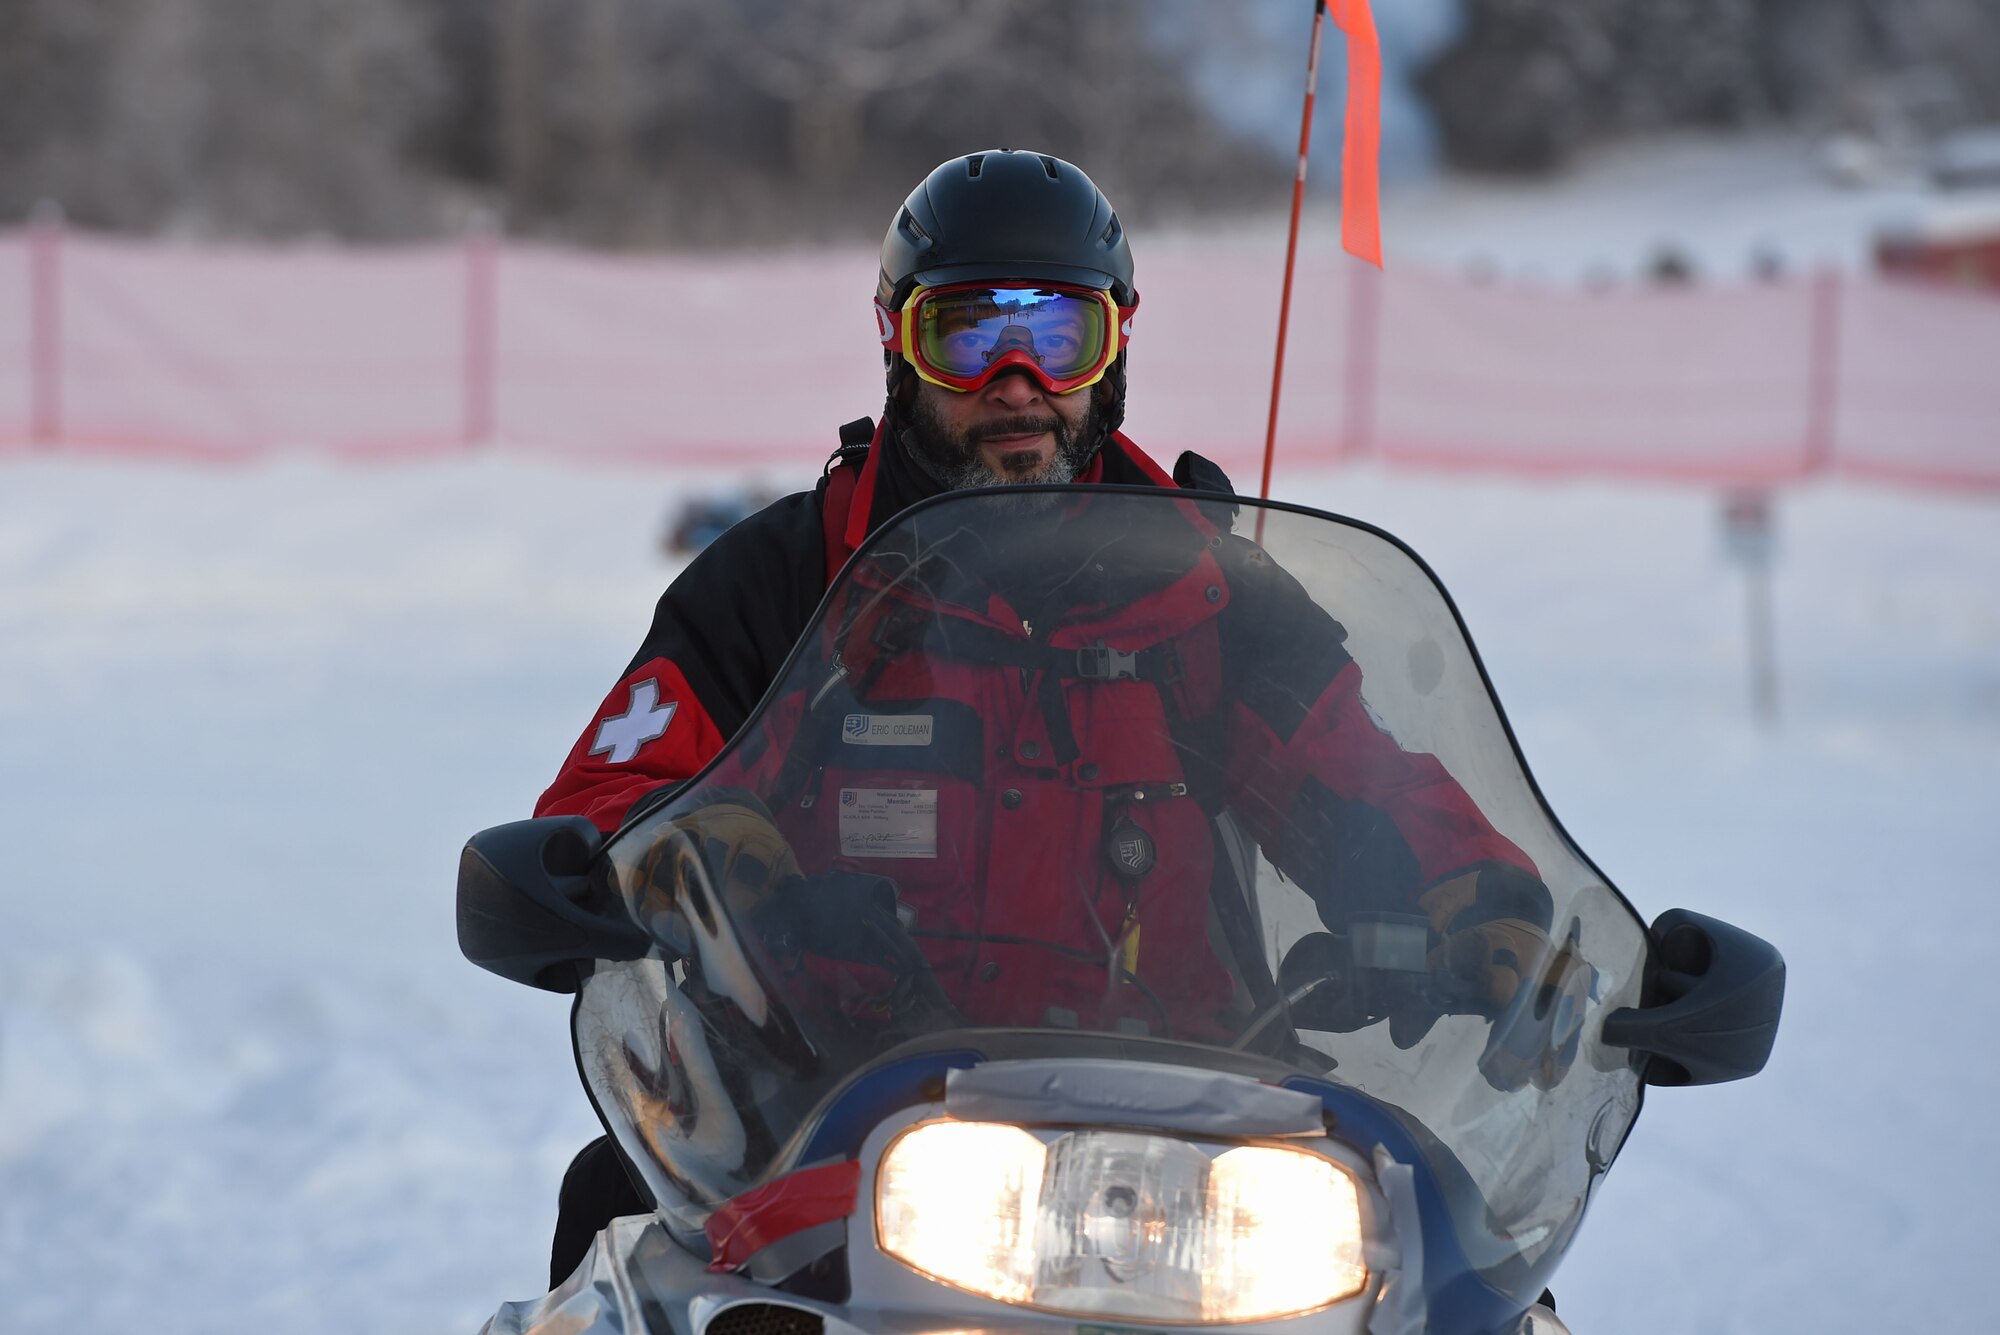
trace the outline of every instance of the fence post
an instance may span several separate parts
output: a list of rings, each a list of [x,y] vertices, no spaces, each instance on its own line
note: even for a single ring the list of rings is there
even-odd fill
[[[62,434],[62,401],[60,263],[65,218],[60,204],[44,199],[34,208],[29,233],[30,443],[49,447],[59,442]]]
[[[1814,275],[1811,295],[1809,369],[1804,471],[1808,476],[1829,471],[1834,461],[1838,376],[1841,281],[1838,271],[1827,267]]]
[[[1348,265],[1349,276],[1346,369],[1342,436],[1339,453],[1342,458],[1354,458],[1368,451],[1373,443],[1381,317],[1380,319],[1382,272],[1368,264]]]
[[[463,248],[464,282],[462,443],[469,448],[492,442],[495,431],[495,366],[497,335],[497,263],[499,244],[496,226],[490,214],[476,214],[465,236]]]
[[[1747,640],[1753,717],[1764,727],[1776,727],[1779,715],[1779,686],[1773,611],[1773,569],[1776,551],[1775,523],[1769,490],[1762,488],[1747,488],[1724,494],[1721,524],[1726,554],[1746,575]]]

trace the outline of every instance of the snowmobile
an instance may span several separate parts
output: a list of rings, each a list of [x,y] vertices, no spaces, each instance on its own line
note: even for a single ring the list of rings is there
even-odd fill
[[[1168,490],[1096,487],[956,491],[908,509],[853,555],[751,719],[699,777],[640,802],[611,836],[576,816],[513,822],[474,836],[458,872],[459,943],[471,961],[518,982],[573,996],[572,1032],[582,1083],[652,1212],[613,1221],[572,1276],[541,1299],[503,1304],[487,1331],[828,1335],[856,1332],[1278,1330],[1306,1335],[1523,1335],[1564,1329],[1540,1299],[1638,1116],[1645,1087],[1735,1080],[1761,1070],[1776,1036],[1785,966],[1769,943],[1721,921],[1677,908],[1647,924],[1560,827],[1534,783],[1453,604],[1414,552],[1372,526],[1295,506]],[[1279,763],[1245,740],[1310,653],[1350,657],[1380,754],[1418,760],[1547,890],[1535,929],[1517,938],[1519,988],[1497,999],[1464,976],[1439,925],[1369,881],[1374,861],[1306,858],[1303,807],[1256,800],[1257,766]],[[1121,614],[1161,590],[1194,590],[1192,603],[1246,601],[1250,573],[1282,597],[1284,626],[1208,673],[1161,649],[1203,631]],[[1026,838],[999,825],[1020,794],[983,791],[995,738],[1053,794]],[[1055,744],[1069,723],[1137,738],[1111,775]],[[1207,728],[1162,707],[1201,677]],[[948,698],[970,675],[1005,688],[979,711]],[[1060,865],[1040,852],[1100,841],[1090,866]]]

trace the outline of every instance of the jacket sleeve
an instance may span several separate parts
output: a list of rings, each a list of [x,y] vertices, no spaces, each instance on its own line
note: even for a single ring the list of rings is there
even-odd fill
[[[816,494],[791,495],[731,528],[692,561],[660,598],[650,629],[630,664],[599,705],[534,809],[537,816],[582,814],[607,833],[617,828],[636,800],[662,786],[683,782],[697,774],[750,718],[809,620],[823,590],[825,557]]]
[[[1436,757],[1404,750],[1375,720],[1364,703],[1362,670],[1344,648],[1345,630],[1282,569],[1247,557],[1231,571],[1232,600],[1224,612],[1225,673],[1232,687],[1224,790],[1226,799],[1272,861],[1326,907],[1336,898],[1342,908],[1414,913],[1423,890],[1468,869],[1498,865],[1534,874],[1533,864],[1519,848],[1496,830]]]

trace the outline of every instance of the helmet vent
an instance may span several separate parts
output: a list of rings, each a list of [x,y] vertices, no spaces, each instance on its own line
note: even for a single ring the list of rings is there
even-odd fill
[[[1101,248],[1108,249],[1115,247],[1118,243],[1122,236],[1122,226],[1115,213],[1098,241]]]
[[[932,243],[932,239],[915,219],[906,207],[901,211],[896,228],[905,235],[918,250],[927,249]]]
[[[985,154],[973,154],[966,159],[967,173],[969,179],[978,179],[981,174]]]
[[[1052,180],[1059,180],[1060,176],[1058,163],[1056,159],[1048,155],[1038,155],[1048,177]]]

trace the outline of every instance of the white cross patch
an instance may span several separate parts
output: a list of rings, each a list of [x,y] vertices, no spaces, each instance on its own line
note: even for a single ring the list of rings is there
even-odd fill
[[[631,685],[627,712],[601,720],[588,755],[607,755],[610,763],[621,764],[633,760],[642,745],[663,735],[677,710],[679,703],[671,701],[662,706],[658,703],[659,690],[656,680],[650,679]]]

